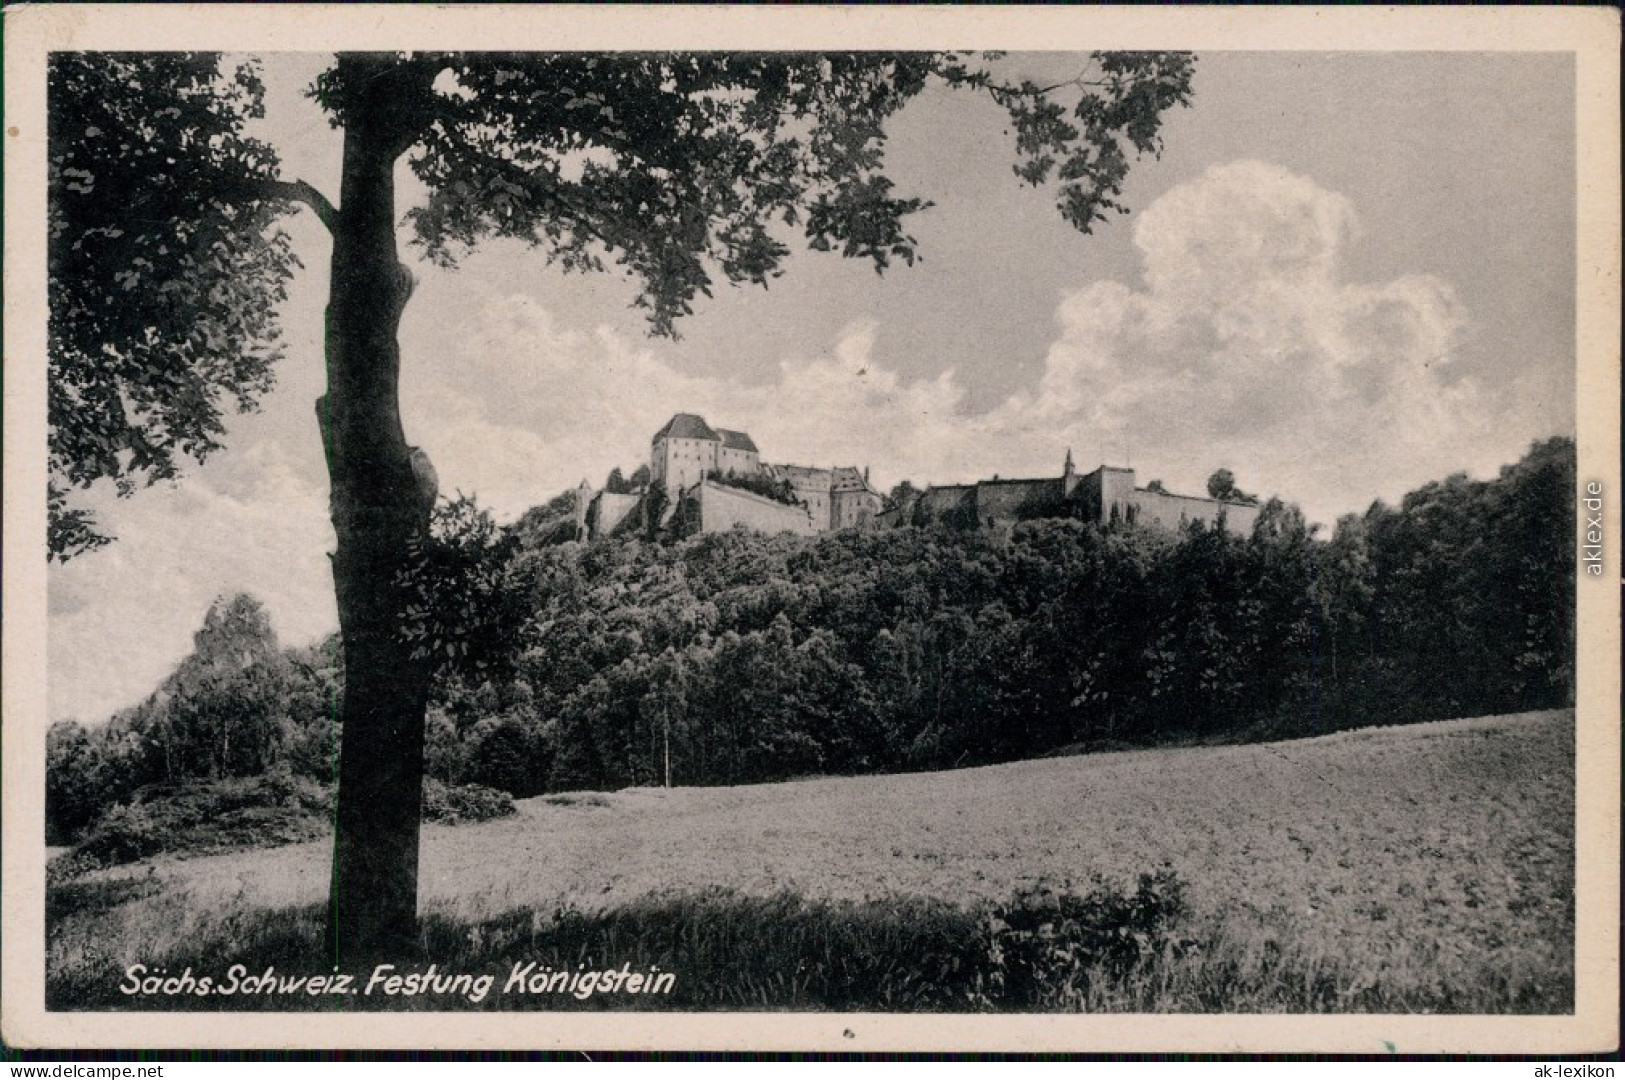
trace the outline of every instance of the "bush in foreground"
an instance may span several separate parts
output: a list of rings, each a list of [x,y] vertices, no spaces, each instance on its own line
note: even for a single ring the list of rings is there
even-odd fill
[[[1234,920],[1187,915],[1183,884],[1169,872],[1144,876],[1129,890],[1099,883],[1081,893],[1035,886],[1002,903],[969,907],[908,895],[859,902],[810,899],[788,892],[762,898],[725,890],[649,896],[610,910],[524,909],[473,921],[430,911],[413,955],[386,958],[401,979],[434,971],[445,981],[465,976],[463,986],[443,993],[364,993],[374,967],[357,969],[353,994],[270,993],[131,995],[119,992],[132,965],[219,981],[240,964],[239,981],[273,969],[274,980],[327,976],[333,970],[319,961],[326,912],[318,905],[273,909],[207,908],[157,875],[53,874],[47,892],[47,1006],[52,1010],[259,1011],[653,1010],[958,1012],[1562,1014],[1574,1009],[1573,966],[1512,950],[1492,963],[1468,963],[1444,946],[1419,943],[1414,958],[1333,951]],[[598,971],[673,975],[668,993],[638,993],[560,988],[544,992],[504,992],[517,967],[551,978]]]
[[[1109,987],[1180,947],[1172,932],[1185,910],[1180,882],[1167,872],[1145,876],[1128,892],[1100,882],[1083,894],[1035,888],[1006,903],[965,908],[940,900],[906,897],[861,902],[812,900],[787,892],[759,898],[722,890],[647,897],[614,910],[519,910],[472,924],[432,912],[425,917],[416,956],[387,958],[401,976],[425,972],[431,962],[445,979],[468,974],[462,989],[436,993],[365,993],[373,967],[355,972],[354,993],[123,993],[131,964],[145,964],[148,971],[225,982],[233,965],[243,964],[237,983],[273,968],[278,979],[331,973],[319,959],[323,911],[317,907],[196,917],[188,927],[169,919],[162,941],[139,916],[143,900],[171,910],[176,906],[147,886],[78,881],[59,882],[52,895],[47,998],[51,1009],[313,1010],[582,1009],[688,1010],[1071,1011],[1109,995]],[[546,992],[504,991],[515,971],[567,975],[598,970],[672,974],[669,990],[658,994],[582,993],[560,987]],[[470,992],[481,976],[489,976],[486,993]]]
[[[73,851],[85,862],[107,866],[131,862],[162,853],[199,853],[300,842],[323,836],[330,828],[327,790],[314,782],[281,770],[257,777],[150,785],[137,791],[128,803],[117,805],[96,819],[85,831]]]

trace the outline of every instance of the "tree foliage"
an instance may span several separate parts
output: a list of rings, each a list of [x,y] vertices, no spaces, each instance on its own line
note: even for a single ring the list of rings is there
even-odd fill
[[[1209,478],[1206,485],[1208,494],[1212,499],[1255,505],[1259,502],[1257,497],[1242,490],[1237,486],[1233,472],[1227,468],[1219,468]]]
[[[258,776],[305,748],[298,745],[312,728],[323,725],[331,699],[313,685],[310,650],[281,651],[262,606],[250,596],[220,597],[210,608],[194,638],[194,650],[142,703],[118,713],[104,725],[88,730],[71,721],[53,726],[48,742],[47,816],[53,837],[70,837],[111,805],[127,802],[144,786],[202,779],[211,780]]]
[[[174,477],[185,460],[201,461],[221,446],[226,411],[249,409],[271,387],[278,337],[275,314],[296,263],[287,235],[274,226],[283,205],[270,196],[278,160],[270,147],[243,134],[243,121],[260,114],[262,89],[253,65],[226,66],[215,54],[95,54],[53,53],[49,77],[48,201],[50,554],[62,559],[107,542],[89,513],[68,506],[68,490],[111,479],[124,495],[144,483]]]
[[[434,510],[430,534],[414,545],[413,557],[401,576],[409,598],[401,633],[412,643],[415,657],[430,662],[440,671],[482,676],[505,672],[522,646],[526,592],[513,560],[520,542],[516,531],[500,529],[487,511],[480,509],[472,498],[460,494],[455,499],[441,501]]]
[[[1193,58],[1179,53],[1111,53],[1092,58],[1100,77],[1054,87],[1005,82],[971,53],[776,53],[592,54],[478,53],[403,59],[434,75],[401,110],[419,133],[411,168],[431,192],[425,204],[407,214],[418,245],[436,262],[449,266],[486,236],[511,237],[531,243],[569,271],[620,267],[641,284],[636,300],[657,333],[667,333],[718,280],[764,284],[782,273],[787,233],[798,229],[811,248],[868,260],[880,271],[896,260],[912,264],[918,252],[903,221],[929,204],[925,197],[899,194],[884,170],[886,123],[929,84],[986,92],[1007,110],[1016,136],[1017,174],[1034,184],[1056,181],[1061,215],[1086,234],[1113,210],[1133,155],[1158,152],[1163,113],[1188,101]],[[336,68],[315,89],[342,125],[350,88]]]
[[[707,472],[706,479],[715,483],[747,492],[790,506],[806,506],[805,502],[799,497],[793,484],[787,479],[775,479],[765,475],[737,475],[731,470],[712,469]]]

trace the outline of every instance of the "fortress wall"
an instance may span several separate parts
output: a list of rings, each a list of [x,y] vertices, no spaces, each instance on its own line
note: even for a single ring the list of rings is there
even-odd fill
[[[1251,536],[1255,524],[1259,515],[1260,507],[1226,503],[1224,507],[1227,531],[1243,536]]]
[[[795,487],[795,495],[807,504],[807,515],[821,526],[827,528],[831,520],[829,502],[830,495],[826,489]]]
[[[1143,524],[1155,523],[1170,529],[1178,529],[1190,521],[1201,521],[1210,525],[1216,523],[1222,509],[1227,531],[1242,536],[1250,535],[1258,511],[1257,507],[1221,502],[1209,498],[1179,495],[1142,490],[1132,492],[1132,504],[1136,513],[1136,520]]]
[[[1101,472],[1096,471],[1078,476],[1070,498],[1073,503],[1080,507],[1084,520],[1096,522],[1103,521],[1101,491]]]
[[[1052,516],[1061,513],[1063,484],[1060,478],[1008,481],[983,481],[976,485],[976,515],[984,525],[990,521],[1011,522],[1042,516]]]
[[[809,516],[820,530],[829,528],[831,524],[831,489],[832,475],[830,470],[810,467],[790,465],[771,466],[771,475],[778,479],[788,480],[797,498],[806,503]]]
[[[921,493],[915,504],[917,519],[922,522],[946,522],[952,524],[961,524],[956,518],[963,515],[975,515],[975,487],[968,485],[939,486],[934,486]]]
[[[596,519],[593,525],[593,535],[598,536],[611,536],[636,510],[643,496],[636,494],[613,494],[605,492],[599,495],[597,502]]]
[[[700,513],[700,532],[726,531],[738,524],[767,533],[788,532],[811,536],[816,530],[806,511],[799,507],[791,506],[747,492],[707,482],[700,485],[696,492]]]

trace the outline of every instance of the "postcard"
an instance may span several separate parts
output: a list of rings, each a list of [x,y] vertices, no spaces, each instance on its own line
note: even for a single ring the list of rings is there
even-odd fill
[[[1619,13],[1610,9],[881,8],[79,5],[6,11],[3,1036],[11,1047],[516,1048],[1560,1053],[1617,1047],[1620,794]]]

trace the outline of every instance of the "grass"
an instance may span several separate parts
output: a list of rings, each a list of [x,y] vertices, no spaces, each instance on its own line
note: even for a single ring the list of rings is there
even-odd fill
[[[1112,753],[942,773],[810,781],[729,789],[637,790],[522,802],[513,818],[424,832],[424,961],[502,970],[517,955],[550,963],[656,963],[682,974],[685,1008],[853,1008],[851,985],[862,985],[870,1008],[1083,1008],[1106,1011],[1571,1012],[1573,1005],[1573,715],[1564,711],[1343,733],[1287,743]],[[306,964],[316,948],[329,851],[316,843],[93,872],[54,891],[47,933],[52,1003],[108,1008],[108,990],[130,963],[220,969],[224,958]],[[972,931],[1020,908],[1012,895],[1046,886],[1063,895],[1132,897],[1139,874],[1160,867],[1185,887],[1182,908],[1136,941],[1135,963],[1089,974],[1098,943],[1046,978],[1046,997],[1018,1001],[988,989],[1003,943]],[[666,1007],[647,998],[594,997],[584,1005],[506,997],[494,1007]],[[872,964],[855,984],[836,977],[845,956]],[[416,998],[356,1007],[426,1007]]]
[[[160,854],[185,857],[229,851],[272,847],[331,837],[331,787],[286,772],[253,777],[150,785],[137,791],[131,803],[114,806],[89,826],[71,849],[51,849],[68,853],[78,867],[136,862]],[[489,820],[515,813],[509,793],[475,784],[448,785],[434,778],[424,778],[423,820],[450,825]]]

